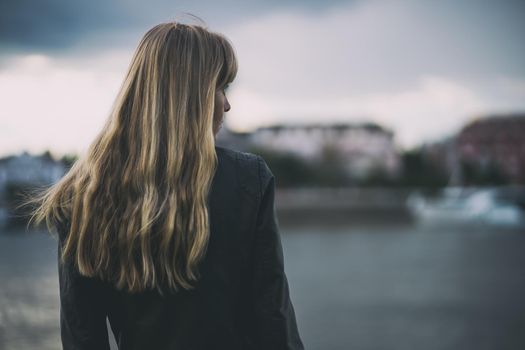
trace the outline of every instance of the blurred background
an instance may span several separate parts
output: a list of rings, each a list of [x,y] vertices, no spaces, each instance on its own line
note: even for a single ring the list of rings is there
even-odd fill
[[[525,349],[525,39],[525,3],[521,1],[407,1],[292,1],[129,1],[1,0],[0,9],[0,281],[0,349],[56,349],[60,347],[56,241],[43,230],[29,231],[17,206],[20,192],[33,186],[47,186],[59,180],[79,156],[85,152],[107,118],[135,48],[143,34],[156,23],[172,20],[200,23],[187,13],[198,15],[213,30],[223,33],[232,41],[239,58],[239,74],[229,90],[230,111],[217,138],[217,145],[263,155],[277,179],[276,207],[282,234],[286,271],[300,330],[306,349]]]

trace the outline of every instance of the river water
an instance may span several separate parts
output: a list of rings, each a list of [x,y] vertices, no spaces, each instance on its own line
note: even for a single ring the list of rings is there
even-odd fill
[[[525,232],[523,228],[470,223],[449,223],[445,221],[428,224],[392,225],[320,227],[281,227],[286,271],[300,331],[306,350],[338,350],[477,349],[511,350],[525,348]],[[26,233],[22,230],[0,233],[0,349],[10,350],[37,349],[60,349],[58,284],[55,240],[44,232]]]

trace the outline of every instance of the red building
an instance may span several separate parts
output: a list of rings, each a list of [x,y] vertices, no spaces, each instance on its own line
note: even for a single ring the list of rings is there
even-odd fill
[[[501,115],[490,116],[472,121],[463,128],[458,135],[456,141],[456,150],[459,160],[465,162],[476,165],[480,170],[490,166],[495,167],[512,183],[525,183],[525,113],[521,114]]]

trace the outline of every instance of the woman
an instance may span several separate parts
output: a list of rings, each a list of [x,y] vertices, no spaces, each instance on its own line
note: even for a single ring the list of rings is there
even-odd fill
[[[146,33],[139,44],[106,125],[89,148],[86,156],[79,159],[62,179],[33,200],[37,205],[31,220],[38,224],[45,220],[49,229],[57,228],[59,245],[60,321],[63,349],[109,349],[106,322],[107,316],[120,349],[303,349],[284,271],[283,254],[274,206],[275,177],[261,156],[215,146],[215,136],[220,128],[224,113],[231,108],[224,92],[236,76],[237,63],[233,48],[225,37],[200,26],[172,22],[157,25]]]

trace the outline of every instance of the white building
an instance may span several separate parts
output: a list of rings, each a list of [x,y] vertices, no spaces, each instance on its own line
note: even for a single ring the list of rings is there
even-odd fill
[[[0,159],[0,192],[4,192],[5,186],[9,183],[36,184],[51,184],[56,182],[64,175],[66,168],[62,162],[56,161],[47,155],[34,156],[24,151],[22,154],[5,157]]]
[[[393,133],[375,124],[367,123],[365,124],[322,124],[300,125],[281,125],[259,128],[251,136],[251,141],[254,145],[278,151],[286,151],[291,152],[307,160],[315,160],[323,156],[323,151],[329,148],[336,150],[341,155],[346,168],[353,177],[364,177],[376,171],[384,172],[387,176],[395,176],[400,169],[400,155],[395,145]]]

